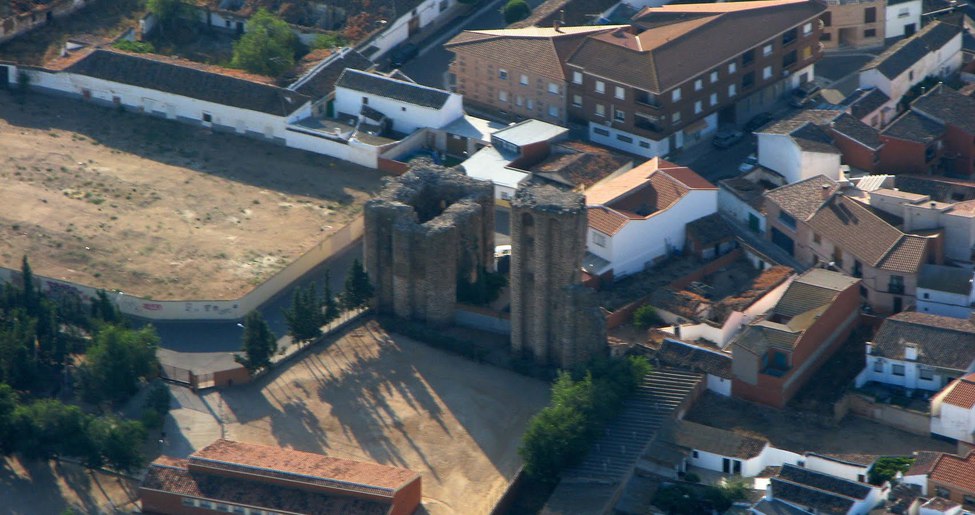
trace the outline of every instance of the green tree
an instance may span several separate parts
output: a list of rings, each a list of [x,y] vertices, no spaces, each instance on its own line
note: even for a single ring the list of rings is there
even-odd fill
[[[35,314],[39,301],[39,294],[37,287],[34,283],[34,276],[27,257],[25,254],[22,259],[22,265],[21,270],[23,286],[22,293],[23,297],[22,302],[24,307],[30,315]]]
[[[635,310],[633,313],[633,322],[635,326],[641,329],[648,329],[657,326],[661,323],[661,320],[653,306],[649,305],[643,305]]]
[[[160,30],[163,34],[166,28],[173,28],[192,17],[192,6],[183,0],[148,0],[146,5],[149,12],[157,17]]]
[[[339,47],[347,44],[347,40],[339,33],[325,33],[317,36],[312,43],[310,47],[317,49],[330,49]]]
[[[340,316],[340,308],[337,300],[331,289],[330,280],[330,270],[325,271],[323,294],[322,298],[323,314],[323,325],[330,323],[335,320]]]
[[[61,455],[74,456],[86,455],[91,446],[87,430],[90,417],[85,415],[77,406],[68,406],[54,399],[42,399],[26,405],[21,405],[16,408],[14,415],[17,451],[29,459],[49,458]]]
[[[367,273],[357,258],[347,273],[345,283],[345,287],[342,297],[342,304],[345,309],[351,310],[367,306],[374,294],[374,290],[369,280]]]
[[[289,334],[295,342],[307,343],[322,336],[321,326],[325,323],[321,303],[316,293],[317,286],[313,283],[304,288],[300,287],[295,287],[291,307],[284,312]]]
[[[880,485],[896,477],[898,472],[906,472],[914,462],[915,458],[903,456],[905,457],[883,457],[879,458],[870,471],[868,476],[868,480],[871,484]]]
[[[142,442],[146,440],[146,430],[139,421],[131,420],[122,420],[112,417],[102,419],[108,426],[107,430],[102,434],[103,440],[99,441],[99,446],[106,462],[115,470],[123,472],[129,472],[139,468],[145,463],[145,458],[140,450]]]
[[[506,24],[510,25],[516,22],[526,19],[531,13],[531,8],[525,0],[509,0],[502,9],[502,13],[504,17]]]
[[[277,344],[276,339],[263,318],[259,312],[254,311],[245,316],[242,354],[235,354],[234,359],[252,373],[271,365],[271,358],[277,350]]]
[[[96,293],[96,297],[91,304],[91,314],[93,318],[112,324],[118,323],[122,321],[122,317],[118,307],[110,299],[106,291],[99,289]]]
[[[0,455],[7,455],[14,451],[16,447],[16,434],[14,420],[14,414],[19,402],[17,394],[10,386],[4,383],[0,383]]]
[[[262,75],[277,76],[294,67],[295,61],[295,55],[299,44],[297,36],[293,33],[287,23],[262,8],[248,21],[247,31],[234,45],[231,66]]]
[[[158,361],[156,355],[159,339],[151,325],[135,330],[113,325],[107,325],[98,331],[92,344],[87,353],[87,362],[82,368],[83,386],[87,399],[94,402],[106,400],[117,402],[126,400],[138,391],[140,383],[153,377],[158,371]]]

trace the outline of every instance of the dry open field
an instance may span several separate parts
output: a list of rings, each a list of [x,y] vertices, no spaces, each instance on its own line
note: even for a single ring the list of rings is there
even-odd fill
[[[9,94],[0,92],[0,266],[18,268],[22,255],[29,255],[35,273],[158,299],[189,299],[212,300],[237,298],[352,219],[381,185],[381,174],[352,164],[233,135],[211,133],[204,129],[89,105],[76,101],[34,94],[21,106]]]
[[[0,460],[0,514],[20,515],[57,514],[71,508],[74,513],[85,514],[128,512],[135,511],[138,482],[104,473],[91,471],[79,465],[54,461],[40,461],[23,464],[14,457]]]
[[[530,417],[548,402],[548,384],[493,367],[478,364],[399,336],[389,336],[371,321],[359,324],[335,341],[311,352],[305,357],[254,383],[206,394],[205,399],[223,421],[227,438],[254,443],[268,444],[409,468],[422,474],[425,514],[484,514],[500,497],[522,462],[515,452]],[[181,433],[172,435],[172,440],[192,438],[205,427],[180,423]],[[199,441],[192,448],[210,443]]]

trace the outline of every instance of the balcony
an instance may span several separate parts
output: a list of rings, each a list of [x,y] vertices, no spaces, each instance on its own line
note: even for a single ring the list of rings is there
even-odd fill
[[[634,121],[634,127],[639,129],[656,133],[662,132],[662,127],[658,125],[652,121],[640,116],[635,116]]]
[[[639,90],[635,90],[634,101],[639,105],[656,109],[660,109],[661,105],[657,96],[645,91]]]

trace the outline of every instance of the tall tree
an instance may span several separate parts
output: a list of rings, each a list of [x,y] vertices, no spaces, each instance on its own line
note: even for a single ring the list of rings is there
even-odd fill
[[[327,324],[337,319],[340,314],[340,308],[337,300],[331,289],[330,278],[330,270],[325,270],[325,281],[322,298],[323,312],[323,325]]]
[[[295,342],[306,343],[321,337],[322,333],[321,327],[324,323],[321,303],[316,294],[317,287],[313,283],[304,288],[296,287],[293,297],[291,307],[284,312],[286,321],[289,329],[288,333]]]
[[[266,322],[258,311],[253,311],[246,316],[244,321],[243,354],[235,354],[235,360],[253,373],[271,365],[271,359],[277,350],[276,338],[270,330]]]
[[[21,270],[23,285],[22,296],[23,294],[23,307],[27,310],[29,314],[34,314],[39,301],[37,288],[34,283],[34,276],[27,257],[25,254],[22,259],[22,265]]]
[[[166,28],[175,28],[179,23],[188,19],[192,16],[192,7],[183,0],[148,0],[147,5],[147,10],[157,18],[160,30],[164,34]]]
[[[87,351],[87,361],[82,370],[85,393],[89,400],[96,402],[106,400],[118,402],[125,400],[138,391],[140,382],[152,378],[158,371],[158,362],[156,355],[159,339],[151,325],[135,330],[112,325],[108,325],[99,330],[92,345]]]
[[[369,280],[367,273],[357,258],[347,273],[345,284],[345,289],[342,296],[342,301],[343,307],[350,310],[366,306],[372,298],[374,294],[374,290]]]
[[[248,20],[247,31],[234,45],[231,66],[262,75],[277,76],[294,67],[295,63],[295,54],[298,48],[298,39],[286,22],[262,8]]]

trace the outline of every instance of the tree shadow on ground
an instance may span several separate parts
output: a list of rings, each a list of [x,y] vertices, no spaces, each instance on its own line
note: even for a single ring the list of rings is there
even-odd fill
[[[33,92],[27,95],[24,105],[15,105],[13,94],[0,91],[0,117],[13,126],[48,131],[56,129],[77,133],[91,139],[94,144],[168,165],[186,168],[220,178],[286,194],[312,197],[347,206],[356,199],[348,190],[361,190],[374,195],[382,185],[382,173],[352,163],[235,134],[220,132],[141,114],[103,107],[72,99]]]
[[[110,502],[106,492],[97,484],[90,471],[79,465],[54,461],[20,461],[21,465],[26,472],[26,477],[17,473],[11,466],[9,457],[0,468],[0,491],[4,492],[3,501],[0,505],[0,514],[58,513],[70,507],[84,513],[104,513]],[[135,500],[135,489],[122,480],[122,488],[129,496],[129,501]],[[72,492],[76,500],[66,499],[60,489],[59,482]]]

